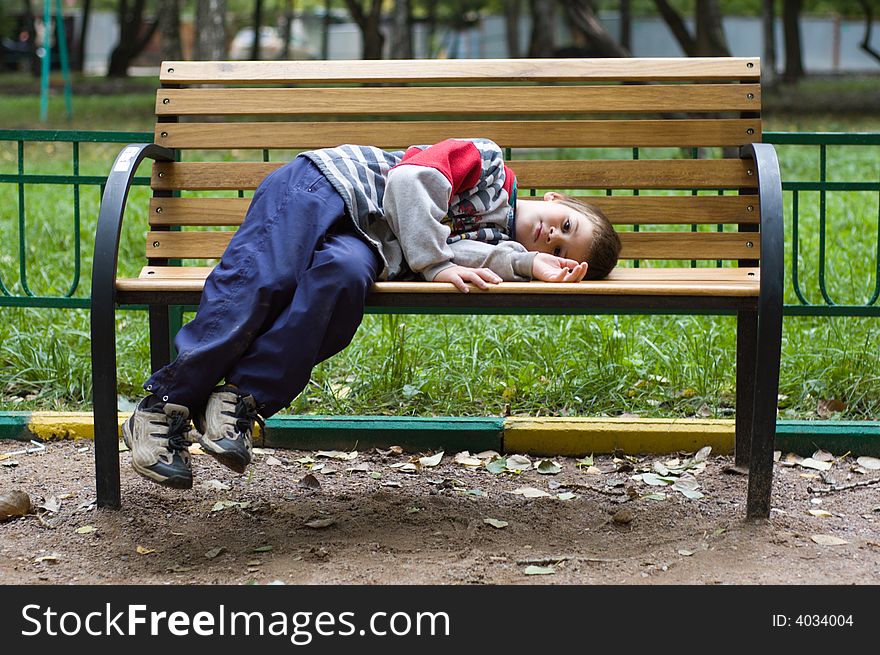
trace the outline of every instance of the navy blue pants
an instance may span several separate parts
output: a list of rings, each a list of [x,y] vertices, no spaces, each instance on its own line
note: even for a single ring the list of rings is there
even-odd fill
[[[175,340],[177,359],[153,374],[143,387],[167,401],[187,406],[192,413],[202,411],[212,390],[223,379],[256,399],[261,416],[267,417],[286,407],[307,386],[313,366],[348,346],[362,320],[366,294],[382,268],[377,253],[356,233],[350,218],[345,215],[343,200],[313,163],[301,156],[268,176],[256,190],[245,219],[206,282],[196,317],[181,328]]]

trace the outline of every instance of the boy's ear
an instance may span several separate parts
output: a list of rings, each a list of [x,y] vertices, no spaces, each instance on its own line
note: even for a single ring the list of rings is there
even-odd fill
[[[544,201],[553,201],[558,200],[563,196],[557,192],[549,191],[544,194]]]

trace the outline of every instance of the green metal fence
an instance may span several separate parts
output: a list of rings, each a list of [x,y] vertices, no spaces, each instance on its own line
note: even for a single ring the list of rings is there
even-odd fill
[[[880,170],[880,133],[804,133],[770,132],[763,135],[763,141],[776,145],[780,152],[786,207],[787,255],[790,259],[785,310],[786,315],[880,316]],[[81,218],[83,189],[89,189],[99,197],[107,178],[104,172],[81,173],[81,144],[118,144],[151,142],[152,132],[63,131],[41,130],[0,130],[0,151],[10,170],[0,169],[0,191],[12,189],[17,202],[0,208],[0,219],[4,224],[17,224],[17,267],[11,258],[0,269],[0,306],[71,308],[89,308],[90,302],[87,288],[82,284],[83,242],[91,243],[91,221],[83,231]],[[33,292],[28,278],[29,263],[28,226],[36,220],[34,211],[28,210],[41,202],[34,197],[42,185],[67,186],[71,189],[70,203],[72,210],[69,284],[64,292],[50,294]],[[857,219],[865,228],[873,243],[849,257],[862,257],[869,262],[873,280],[850,281],[849,287],[865,286],[863,290],[852,289],[842,300],[829,281],[829,240],[837,235],[843,209],[833,207],[830,199],[837,194],[871,194],[872,201],[862,202]],[[26,145],[52,143],[70,150],[69,170],[63,173],[27,172]],[[794,149],[807,149],[816,160],[815,170],[791,170],[786,156]],[[805,256],[805,242],[818,239],[814,260]],[[838,162],[870,162],[854,172]],[[149,186],[148,174],[135,178],[135,185]],[[804,213],[818,218],[804,230]],[[13,269],[18,279],[10,280]],[[107,168],[115,153],[106,160]],[[829,151],[835,155],[829,163]]]
[[[17,199],[18,269],[17,291],[13,291],[13,283],[4,279],[0,271],[0,306],[67,308],[88,308],[91,300],[81,284],[83,235],[81,230],[82,188],[91,188],[100,196],[103,192],[107,174],[81,174],[80,163],[81,144],[92,143],[126,144],[152,141],[153,135],[149,132],[58,131],[52,130],[0,130],[0,147],[7,156],[3,159],[15,161],[15,172],[0,171],[0,185],[10,185],[15,187]],[[55,295],[44,295],[32,292],[28,281],[29,253],[27,234],[29,216],[28,207],[38,204],[39,200],[29,199],[43,185],[72,187],[70,200],[73,211],[71,230],[73,248],[70,265],[70,284],[65,292]],[[68,144],[70,148],[70,168],[68,173],[27,173],[26,145],[38,143]],[[13,206],[0,207],[4,223],[15,222]],[[141,186],[149,186],[149,176],[136,177],[134,183]],[[112,156],[107,163],[107,170],[112,162]],[[3,229],[4,239],[9,233]],[[31,212],[30,221],[35,220]],[[11,149],[15,153],[9,157]]]

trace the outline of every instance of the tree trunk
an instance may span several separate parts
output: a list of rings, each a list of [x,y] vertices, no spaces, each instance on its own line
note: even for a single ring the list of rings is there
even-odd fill
[[[252,21],[254,33],[251,50],[250,57],[251,60],[258,60],[261,58],[260,54],[261,28],[263,12],[263,0],[254,0],[254,5]]]
[[[196,31],[194,59],[199,60],[222,60],[227,58],[226,29],[225,15],[226,11],[226,0],[196,0]]]
[[[686,56],[696,56],[697,52],[696,42],[687,27],[681,15],[665,0],[655,0],[655,3],[661,15]]]
[[[159,0],[158,7],[158,20],[161,39],[161,55],[163,60],[183,60],[182,46],[180,36],[180,0]]]
[[[763,63],[761,72],[762,80],[762,84],[766,87],[772,87],[776,81],[776,53],[775,20],[776,11],[775,0],[763,0],[762,5],[762,24],[764,41],[763,56]]]
[[[717,0],[697,0],[696,9],[696,41],[698,56],[719,56],[730,57],[730,50],[723,29],[721,11]]]
[[[628,57],[632,54],[620,45],[610,34],[598,18],[591,0],[562,0],[566,15],[573,30],[579,33],[585,56],[600,57]]]
[[[395,0],[392,13],[391,32],[391,41],[390,45],[391,57],[395,59],[413,59],[413,51],[412,16],[410,0]]]
[[[801,0],[784,0],[783,7],[784,38],[785,56],[785,69],[782,76],[782,82],[789,84],[795,83],[804,77],[804,71],[802,59],[802,52],[799,21],[801,6]]]
[[[359,0],[345,0],[352,18],[361,30],[363,42],[362,49],[362,59],[381,59],[384,42],[384,36],[381,31],[381,0],[370,0],[369,12],[365,11]]]
[[[865,28],[863,40],[860,44],[860,48],[880,63],[880,52],[872,48],[870,44],[873,20],[873,12],[869,0],[859,0],[859,3],[865,14]]]
[[[436,40],[437,16],[437,8],[438,0],[428,0],[425,2],[426,8],[426,32],[425,41],[426,45],[425,49],[427,58],[434,58],[439,49]]]
[[[620,8],[619,6],[621,24],[620,31],[620,38],[619,40],[621,47],[630,52],[632,51],[631,44],[632,27],[631,6],[630,0],[620,0]]]
[[[119,0],[118,13],[120,32],[119,42],[111,53],[107,75],[109,77],[126,77],[130,61],[141,53],[155,32],[158,26],[158,21],[153,21],[145,34],[141,35],[146,0],[134,0],[134,4],[130,5],[128,0]]]
[[[294,0],[285,0],[284,17],[282,32],[283,44],[279,59],[286,60],[290,59],[290,44],[293,34],[294,12]]]
[[[30,0],[21,0],[22,4],[22,12],[24,24],[24,28],[27,33],[27,43],[30,56],[29,63],[30,72],[34,75],[40,75],[40,67],[38,59],[36,56],[36,31],[35,18],[30,4]]]
[[[519,28],[522,4],[520,0],[510,0],[504,3],[505,28],[508,56],[510,58],[517,58],[521,57],[520,35]]]
[[[91,0],[83,0],[82,11],[82,21],[77,41],[76,53],[72,60],[71,69],[82,73],[84,66],[86,47],[87,27],[90,16],[91,6]]]
[[[530,4],[532,16],[532,29],[528,57],[552,57],[555,49],[555,22],[556,0],[530,0]]]
[[[329,59],[329,38],[330,16],[330,0],[324,0],[324,12],[322,24],[321,53],[321,58],[325,60]]]

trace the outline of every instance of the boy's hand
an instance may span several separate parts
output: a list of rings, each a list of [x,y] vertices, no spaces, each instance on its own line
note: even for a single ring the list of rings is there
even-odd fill
[[[578,282],[583,279],[587,271],[588,266],[586,262],[579,263],[574,260],[558,257],[545,253],[537,253],[533,261],[532,272],[533,279],[549,282]]]
[[[449,282],[455,285],[462,293],[467,293],[471,290],[467,287],[467,282],[471,282],[481,289],[488,289],[490,284],[497,284],[502,282],[502,278],[488,268],[473,268],[462,266],[454,266],[444,269],[434,277],[433,281],[438,282]]]

